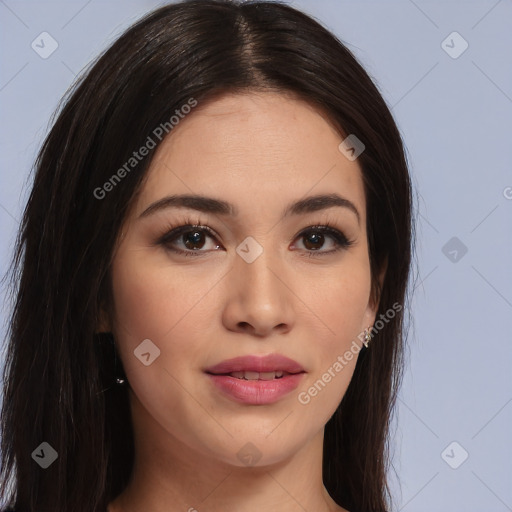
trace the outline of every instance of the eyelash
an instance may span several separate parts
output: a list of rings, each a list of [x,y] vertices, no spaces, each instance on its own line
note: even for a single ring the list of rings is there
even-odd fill
[[[185,219],[184,224],[176,225],[168,225],[166,232],[156,240],[156,245],[163,245],[168,250],[177,254],[187,256],[202,256],[202,253],[210,251],[195,250],[197,251],[176,249],[169,243],[175,240],[180,236],[189,232],[196,231],[204,232],[209,236],[213,238],[217,236],[212,229],[202,223],[199,218],[195,224],[191,219]],[[326,234],[334,240],[336,248],[329,251],[313,250],[309,250],[309,257],[315,257],[329,255],[336,253],[353,245],[354,240],[350,240],[340,231],[332,226],[328,221],[321,225],[315,225],[307,227],[298,234],[296,238],[304,237],[311,232],[317,233]]]

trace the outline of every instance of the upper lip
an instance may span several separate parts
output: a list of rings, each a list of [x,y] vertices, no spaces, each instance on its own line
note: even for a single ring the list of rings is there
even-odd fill
[[[271,355],[259,356],[255,355],[241,356],[226,360],[219,363],[206,369],[205,372],[212,374],[228,374],[233,372],[246,371],[250,371],[262,373],[266,372],[281,371],[289,373],[300,373],[305,371],[303,367],[297,362],[283,355],[277,354],[269,354]]]

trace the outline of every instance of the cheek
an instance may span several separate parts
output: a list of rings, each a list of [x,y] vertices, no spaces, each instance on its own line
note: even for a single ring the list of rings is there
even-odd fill
[[[314,358],[313,369],[299,391],[298,402],[307,410],[306,414],[312,414],[326,423],[338,406],[350,382],[354,371],[361,345],[361,332],[365,327],[363,318],[368,306],[371,283],[369,264],[362,258],[348,263],[336,273],[317,280],[310,303],[317,314],[316,325],[311,327],[315,334],[314,338],[315,350],[312,354]]]
[[[336,269],[326,274],[316,273],[313,284],[307,285],[311,291],[308,296],[307,302],[317,316],[317,332],[325,334],[321,337],[325,344],[326,349],[339,350],[354,336],[360,333],[364,315],[367,310],[371,286],[369,263],[363,258],[354,258],[344,262]]]
[[[190,282],[190,278],[178,268],[174,268],[163,260],[143,256],[144,251],[140,250],[126,251],[124,256],[118,259],[114,266],[112,276],[113,281],[115,322],[120,330],[125,330],[134,337],[162,339],[169,333],[185,318],[187,314],[203,297],[210,286],[207,282],[213,278],[205,274],[197,278],[204,284],[200,287],[194,285]]]
[[[163,425],[173,423],[162,411],[162,404],[166,403],[169,409],[179,407],[182,411],[187,408],[180,402],[188,398],[181,388],[184,382],[188,389],[187,373],[201,358],[201,346],[196,341],[201,333],[205,333],[211,320],[206,316],[208,300],[204,300],[208,290],[216,284],[214,276],[201,272],[191,281],[190,275],[171,265],[162,258],[153,258],[141,249],[126,250],[115,262],[112,273],[114,308],[113,332],[126,375],[134,393],[155,418],[160,418]],[[151,364],[146,365],[136,356],[149,351]]]
[[[215,313],[214,305],[211,301],[209,290],[214,289],[216,284],[222,276],[206,268],[198,269],[191,278],[190,270],[184,271],[160,257],[154,258],[141,249],[127,250],[122,256],[116,259],[112,272],[114,305],[113,329],[123,361],[124,368],[127,373],[140,367],[140,362],[134,358],[134,352],[144,340],[149,339],[160,352],[155,362],[155,367],[164,367],[173,373],[181,373],[184,368],[200,358],[202,349],[195,341],[211,329],[212,317]]]
[[[171,329],[173,319],[168,311],[164,314],[166,305],[165,298],[161,284],[153,277],[151,273],[141,265],[133,264],[127,257],[117,261],[112,272],[114,304],[114,323],[116,331],[124,337],[128,336],[139,342],[146,338],[157,339],[165,327]],[[163,279],[164,275],[159,277]]]

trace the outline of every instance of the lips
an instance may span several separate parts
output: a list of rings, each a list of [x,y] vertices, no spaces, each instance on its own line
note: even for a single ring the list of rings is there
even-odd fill
[[[227,375],[236,372],[256,372],[260,374],[275,372],[281,372],[289,374],[294,374],[304,372],[304,368],[297,362],[285,356],[278,354],[271,354],[264,356],[242,356],[224,361],[206,369],[205,372],[216,375]]]
[[[273,403],[278,401],[297,387],[306,372],[302,366],[294,360],[278,354],[263,356],[243,356],[232,359],[226,360],[205,370],[211,381],[222,394],[237,402],[252,405],[264,405]]]

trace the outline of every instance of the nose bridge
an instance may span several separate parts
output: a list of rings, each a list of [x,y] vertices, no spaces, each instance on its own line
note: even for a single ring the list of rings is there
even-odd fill
[[[266,237],[266,247],[251,237],[247,237],[237,248],[237,260],[235,264],[235,270],[240,279],[252,288],[245,291],[252,291],[258,294],[263,293],[276,293],[283,285],[275,275],[283,268],[279,263],[278,255],[274,254],[269,246],[270,244],[270,237]]]
[[[285,266],[277,252],[265,247],[253,238],[247,237],[237,248],[237,256],[234,264],[233,275],[235,282],[232,299],[236,301],[239,314],[238,321],[250,323],[259,330],[264,331],[282,324],[288,324],[292,321],[290,316],[292,295],[285,284],[287,279],[284,275]],[[270,237],[266,237],[263,243],[270,244]]]

